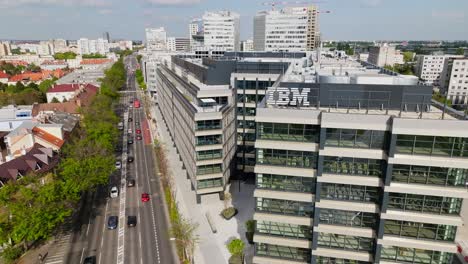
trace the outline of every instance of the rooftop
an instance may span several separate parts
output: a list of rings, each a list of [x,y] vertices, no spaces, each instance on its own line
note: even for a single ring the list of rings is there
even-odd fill
[[[53,93],[68,92],[72,92],[77,90],[81,87],[80,86],[79,84],[56,84],[50,88],[47,92],[48,93]]]

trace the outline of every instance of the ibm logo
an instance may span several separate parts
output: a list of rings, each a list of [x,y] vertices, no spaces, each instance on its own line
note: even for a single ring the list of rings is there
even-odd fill
[[[302,106],[310,106],[309,98],[310,88],[303,88],[300,92],[299,88],[293,88],[279,87],[274,90],[267,90],[267,105],[279,105]]]

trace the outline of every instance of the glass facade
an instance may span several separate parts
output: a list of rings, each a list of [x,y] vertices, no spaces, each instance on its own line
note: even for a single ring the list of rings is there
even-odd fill
[[[276,258],[289,260],[293,260],[305,262],[310,262],[311,258],[311,253],[310,249],[306,249],[291,247],[281,246],[262,243],[255,243],[255,256],[262,256]]]
[[[460,212],[463,199],[459,198],[440,197],[434,196],[417,195],[411,194],[394,193],[390,193],[389,196],[388,208],[393,209],[407,211],[411,211],[424,213],[441,214],[453,214],[458,215]]]
[[[320,130],[319,126],[299,124],[292,124],[270,123],[259,123],[258,125],[257,136],[259,139],[270,140],[290,141],[305,142],[311,142],[318,143]]]
[[[196,139],[196,145],[198,146],[205,145],[209,145],[222,144],[222,135],[209,135],[207,136],[197,136]]]
[[[419,239],[434,240],[450,241],[454,241],[456,233],[457,227],[455,226],[444,225],[430,224],[414,222],[401,221],[393,220],[385,220],[384,227],[384,234],[396,236],[407,237]]]
[[[375,187],[355,185],[338,184],[328,183],[322,183],[320,197],[324,199],[337,200],[351,201],[370,202],[378,202],[380,196],[380,192],[379,188]]]
[[[466,184],[468,176],[468,170],[466,169],[451,168],[435,167],[431,167],[411,165],[404,165],[395,164],[393,167],[392,180],[396,182],[401,182],[413,184],[424,184],[446,186],[453,186],[464,187]]]
[[[255,140],[255,133],[237,133],[237,142],[239,143],[241,143],[245,140],[246,141],[254,142]]]
[[[312,203],[283,200],[264,198],[260,198],[256,197],[256,211],[261,212],[279,214],[300,216],[311,217],[313,216],[314,207]]]
[[[319,247],[335,248],[340,249],[352,251],[356,251],[371,252],[373,248],[374,243],[374,239],[370,238],[351,236],[336,234],[323,233],[319,233],[318,239],[318,243]]]
[[[201,121],[197,121],[196,126],[196,130],[200,131],[203,130],[221,129],[221,120],[205,120]]]
[[[350,129],[346,129],[326,128],[326,139],[325,144],[326,146],[341,147],[357,148],[378,149],[382,149],[386,146],[387,138],[387,132],[383,131],[362,130]]]
[[[222,158],[222,150],[220,149],[216,149],[218,150],[211,150],[201,151],[197,151],[197,159],[198,161],[205,160],[214,159],[218,159]]]
[[[256,187],[259,189],[267,189],[284,191],[297,192],[312,193],[315,191],[316,179],[314,178],[303,177],[289,176],[280,175],[264,174],[257,174],[256,181]]]
[[[222,171],[222,165],[220,164],[211,164],[209,165],[205,165],[197,166],[197,175],[203,175],[208,174],[221,173]]]
[[[238,94],[237,97],[237,99],[239,103],[243,103],[245,100],[245,103],[256,103],[262,101],[265,95],[256,94],[258,95],[252,94]]]
[[[316,263],[319,264],[371,264],[371,262],[357,261],[358,260],[343,259],[328,257],[317,256]]]
[[[238,116],[243,116],[241,115],[250,116],[255,116],[256,112],[256,108],[246,108],[248,107],[244,108],[239,107],[238,106],[237,111]]]
[[[197,188],[200,189],[209,188],[218,187],[222,187],[223,185],[222,179],[220,178],[216,178],[218,179],[214,179],[198,180],[197,183]]]
[[[376,214],[364,212],[348,211],[330,209],[320,208],[319,223],[334,225],[346,226],[355,227],[361,227],[374,228],[376,225],[378,219],[378,215]]]
[[[312,240],[312,228],[308,226],[296,225],[283,223],[264,221],[257,221],[256,226],[256,233],[283,237],[303,239],[307,239]]]
[[[468,138],[447,137],[429,136],[401,135],[398,135],[396,145],[396,153],[422,155],[446,156],[453,157],[468,157]]]
[[[257,128],[256,127],[255,121],[248,120],[244,121],[242,120],[238,120],[238,128],[253,129]]]
[[[381,177],[385,169],[385,163],[383,160],[365,159],[358,158],[338,157],[325,156],[324,158],[323,169],[324,173],[341,174],[361,176],[370,176]]]
[[[317,153],[315,152],[296,151],[288,150],[264,149],[257,149],[257,163],[260,164],[279,166],[283,166],[303,168],[316,168],[317,164]]]
[[[420,249],[399,247],[389,246],[383,246],[381,252],[381,259],[384,260],[396,261],[399,263],[406,263],[429,264],[451,264],[452,262],[453,254],[445,252],[433,251]]]
[[[273,85],[274,81],[274,80],[267,81],[259,80],[260,81],[254,80],[237,80],[235,86],[239,89],[254,89],[265,90],[269,87]],[[257,87],[257,83],[258,81],[258,85]]]

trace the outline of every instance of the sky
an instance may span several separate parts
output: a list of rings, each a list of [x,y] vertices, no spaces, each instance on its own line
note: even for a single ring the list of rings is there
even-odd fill
[[[81,37],[94,38],[101,37],[104,32],[109,32],[112,39],[144,40],[144,27],[165,27],[169,36],[188,37],[188,23],[191,19],[201,17],[205,11],[230,10],[241,14],[241,39],[253,38],[253,17],[258,11],[270,9],[272,7],[264,4],[266,0],[0,0],[0,39],[49,39],[53,38],[76,39]],[[468,40],[468,0],[318,0],[305,2],[318,4],[319,10],[332,12],[320,16],[319,25],[323,40]]]

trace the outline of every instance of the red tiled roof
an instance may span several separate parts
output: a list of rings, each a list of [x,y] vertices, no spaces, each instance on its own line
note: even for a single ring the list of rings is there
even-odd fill
[[[99,64],[103,64],[108,63],[113,61],[110,59],[84,59],[79,63],[82,65],[86,65]]]
[[[57,84],[53,86],[46,92],[49,93],[53,93],[68,92],[72,92],[78,90],[80,86],[79,84]]]
[[[34,127],[32,130],[34,135],[41,139],[54,145],[60,149],[64,143],[64,141],[57,137],[37,127]]]
[[[10,77],[9,81],[12,82],[16,82],[26,80],[34,82],[37,82],[46,79],[54,77],[59,78],[63,77],[65,74],[63,70],[59,69],[53,71],[47,70],[43,70],[40,72],[34,73],[36,72],[26,72]]]
[[[1,71],[0,72],[0,78],[8,78],[11,77],[7,74]]]

